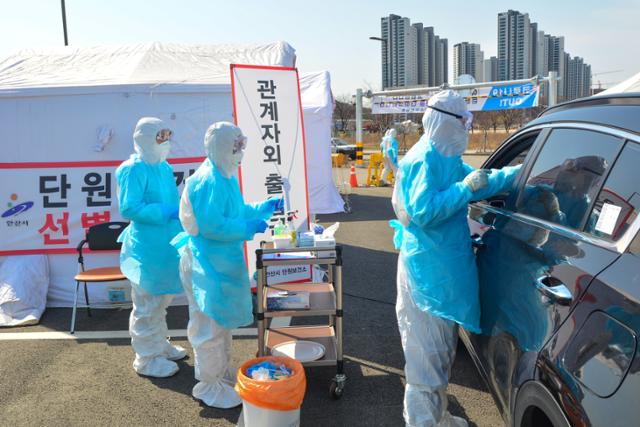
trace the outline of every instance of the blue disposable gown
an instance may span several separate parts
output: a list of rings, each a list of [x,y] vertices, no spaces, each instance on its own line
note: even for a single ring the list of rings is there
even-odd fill
[[[441,155],[431,141],[422,138],[402,160],[399,165],[401,179],[396,184],[405,209],[411,220],[406,228],[397,219],[390,222],[395,231],[394,243],[401,254],[409,274],[410,290],[413,300],[420,309],[437,316],[452,320],[473,332],[480,333],[480,308],[477,270],[471,244],[467,216],[467,204],[473,200],[480,200],[509,189],[515,180],[519,167],[506,167],[500,170],[493,170],[489,177],[489,185],[475,194],[461,181],[474,169],[464,163],[459,156],[446,157]]]
[[[388,147],[387,148],[386,156],[390,159],[393,165],[397,167],[398,165],[398,142],[395,137],[390,136],[390,143]]]
[[[247,221],[253,219],[268,220],[274,212],[267,202],[252,204],[245,204],[236,177],[226,178],[209,159],[206,159],[194,174],[186,181],[186,189],[198,228],[198,235],[192,236],[185,232],[177,236],[172,243],[176,246],[182,255],[187,244],[192,253],[192,287],[194,299],[200,310],[225,328],[230,329],[253,323],[252,307],[249,277],[244,255],[243,241],[252,239],[255,230],[248,230]]]
[[[121,215],[132,222],[119,236],[118,241],[123,243],[120,256],[121,271],[130,281],[139,285],[147,292],[156,295],[182,293],[182,287],[178,271],[179,261],[177,250],[170,244],[173,237],[183,230],[179,220],[170,218],[178,209],[179,197],[171,166],[165,161],[153,164],[142,161],[137,153],[130,157],[115,170],[119,189],[119,205]]]

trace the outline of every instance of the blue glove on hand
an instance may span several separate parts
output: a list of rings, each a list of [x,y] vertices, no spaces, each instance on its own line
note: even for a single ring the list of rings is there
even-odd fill
[[[267,201],[269,205],[271,209],[272,207],[273,212],[281,210],[283,210],[284,206],[284,200],[281,196],[280,198],[272,198],[267,200]]]
[[[268,224],[266,221],[260,220],[250,220],[248,221],[247,222],[247,231],[252,234],[262,233],[268,228]]]

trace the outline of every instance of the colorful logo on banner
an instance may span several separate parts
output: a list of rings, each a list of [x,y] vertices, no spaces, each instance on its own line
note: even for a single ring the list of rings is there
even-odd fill
[[[13,203],[18,200],[18,195],[14,192],[10,197],[11,201],[8,204],[9,209],[2,213],[1,218],[7,218],[16,216],[27,211],[33,207],[34,203],[33,201],[28,201],[20,203],[14,206]]]
[[[485,111],[527,108],[538,106],[539,98],[539,85],[531,83],[518,84],[477,88],[460,92],[465,99],[469,111]],[[437,92],[432,92],[427,94],[400,96],[373,96],[372,109],[373,114],[390,114],[413,113],[422,114],[426,110],[428,99]]]

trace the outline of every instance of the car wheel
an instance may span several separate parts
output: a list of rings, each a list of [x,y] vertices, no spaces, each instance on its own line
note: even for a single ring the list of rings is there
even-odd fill
[[[522,387],[517,396],[516,405],[514,413],[514,426],[521,427],[570,427],[570,425],[561,409],[549,391],[541,384],[531,380]]]

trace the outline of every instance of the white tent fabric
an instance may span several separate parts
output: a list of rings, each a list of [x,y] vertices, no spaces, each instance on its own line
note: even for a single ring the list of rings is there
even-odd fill
[[[202,140],[206,129],[212,122],[223,120],[233,121],[229,63],[264,65],[295,66],[295,50],[284,41],[264,45],[242,46],[194,46],[156,43],[132,46],[53,49],[49,51],[23,51],[0,62],[0,114],[5,144],[11,142],[11,149],[1,149],[0,162],[39,162],[124,160],[132,153],[131,135],[136,122],[142,116],[156,116],[168,122],[175,134],[170,157],[203,156]],[[310,209],[312,213],[342,212],[342,201],[331,181],[330,134],[332,104],[329,74],[324,72],[305,74],[300,77],[307,151]],[[73,298],[76,255],[49,255],[50,279],[47,306],[69,306]],[[87,260],[89,267],[111,266],[118,261],[117,254],[90,254]],[[109,283],[91,288],[91,301],[106,302]],[[0,256],[0,274],[5,260]]]
[[[9,257],[3,262],[0,271],[0,326],[16,326],[34,324],[38,322],[45,308],[49,283],[49,269],[47,256],[43,255],[26,255],[28,256]]]
[[[607,95],[614,94],[623,93],[640,92],[640,73],[638,73],[626,80],[596,95],[597,96]]]
[[[309,186],[309,199],[310,211],[315,214],[320,214],[340,212],[344,211],[344,202],[339,194],[333,181],[331,166],[331,153],[330,149],[315,150],[309,147],[328,147],[331,139],[332,114],[333,110],[333,98],[331,93],[330,76],[327,71],[311,73],[304,73],[299,76],[303,110],[307,151],[307,170]]]
[[[229,63],[295,66],[295,50],[285,41],[261,45],[189,45],[152,43],[118,46],[104,46],[81,48],[63,47],[46,50],[24,50],[0,63],[0,92],[24,89],[64,87],[89,87],[93,86],[185,84],[192,85],[221,85],[227,89],[229,82]]]

